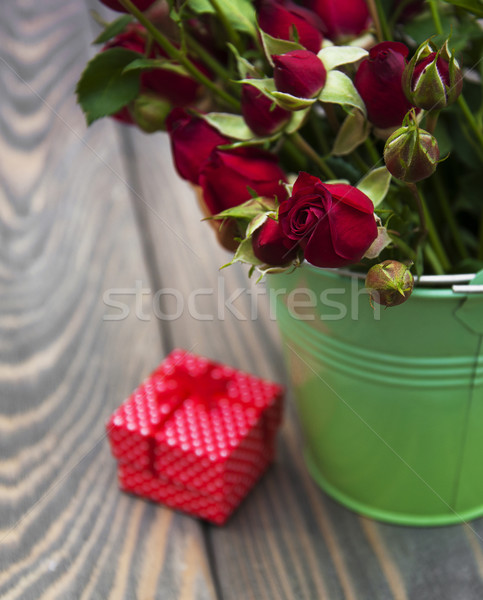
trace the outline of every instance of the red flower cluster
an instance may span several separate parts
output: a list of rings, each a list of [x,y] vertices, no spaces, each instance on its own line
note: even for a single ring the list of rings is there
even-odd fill
[[[275,155],[251,148],[244,148],[229,150],[222,150],[217,147],[228,144],[230,140],[221,135],[203,119],[189,114],[180,108],[171,113],[167,120],[167,128],[170,138],[175,165],[181,177],[202,187],[204,200],[209,211],[214,214],[243,203],[251,198],[251,190],[260,196],[282,199],[287,196],[282,183],[287,180],[285,174],[279,166]]]

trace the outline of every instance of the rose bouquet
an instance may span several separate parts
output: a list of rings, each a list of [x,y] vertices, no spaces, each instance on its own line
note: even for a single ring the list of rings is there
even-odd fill
[[[477,0],[309,0],[297,3],[290,0],[100,0],[123,15],[107,24],[96,41],[102,48],[85,69],[76,90],[89,124],[105,115],[148,132],[167,131],[171,140],[173,159],[179,175],[197,188],[200,204],[223,244],[235,254],[231,262],[242,261],[263,274],[297,267],[304,261],[321,268],[348,268],[367,271],[367,286],[376,291],[373,299],[387,305],[399,304],[410,295],[415,275],[475,272],[483,269],[483,111],[482,86],[483,10]]]

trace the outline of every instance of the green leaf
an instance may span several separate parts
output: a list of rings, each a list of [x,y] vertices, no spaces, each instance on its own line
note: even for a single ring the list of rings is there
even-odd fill
[[[262,92],[268,97],[270,97],[272,92],[276,91],[275,83],[273,78],[266,78],[258,79],[249,78],[243,79],[238,81],[238,83],[250,85],[257,88]]]
[[[260,29],[260,34],[266,57],[272,67],[275,66],[270,56],[284,54],[294,50],[305,49],[302,45],[296,42],[278,39],[271,36],[261,30]]]
[[[218,0],[218,6],[232,26],[238,31],[249,34],[254,38],[257,34],[255,8],[250,0]],[[197,14],[206,13],[216,14],[216,10],[208,0],[187,0],[186,5]]]
[[[108,41],[117,35],[123,32],[129,24],[133,22],[134,18],[130,15],[123,15],[114,21],[110,23],[98,37],[94,40],[93,44],[99,44],[104,43]]]
[[[248,141],[256,136],[246,124],[242,116],[228,113],[223,113],[213,112],[205,115],[201,115],[205,120],[222,134],[237,140]]]
[[[358,109],[354,109],[345,119],[337,134],[332,151],[332,155],[337,156],[343,156],[349,154],[368,138],[370,126],[362,113]]]
[[[194,12],[198,14],[208,13],[215,14],[215,10],[209,0],[187,0],[184,5],[184,7],[189,7]]]
[[[241,57],[236,47],[229,43],[227,45],[231,51],[235,58],[237,62],[238,73],[242,79],[246,79],[248,75],[255,78],[259,78],[260,74],[257,68],[253,65],[245,58]]]
[[[252,237],[254,231],[255,231],[261,227],[269,217],[269,213],[260,213],[251,220],[247,228],[246,237]],[[273,216],[276,214],[272,211],[271,215]]]
[[[266,145],[274,142],[280,138],[285,130],[281,130],[269,137],[254,137],[248,140],[242,141],[234,141],[233,143],[225,144],[218,146],[219,149],[226,150],[239,148],[244,147],[264,146],[266,149]],[[253,132],[251,133],[255,136]]]
[[[343,106],[351,106],[359,109],[366,116],[366,109],[363,101],[350,78],[338,70],[328,71],[326,83],[318,99],[322,102],[339,104]]]
[[[276,91],[271,93],[271,96],[276,100],[278,105],[287,110],[292,111],[298,111],[307,108],[311,106],[316,102],[316,98],[309,99],[305,98],[299,98],[290,94]]]
[[[383,250],[393,242],[387,231],[386,227],[379,226],[377,229],[378,230],[378,234],[376,238],[371,245],[364,254],[364,258],[370,259],[374,259],[378,257]]]
[[[77,99],[85,114],[88,125],[100,118],[115,113],[135,99],[139,92],[139,82],[140,76],[138,72],[131,72],[125,73],[124,70],[128,64],[139,58],[139,53],[122,48],[113,48],[99,54],[89,62],[76,87]]]
[[[367,56],[368,52],[362,48],[351,46],[330,46],[322,49],[317,55],[324,65],[327,71],[331,70],[339,66],[355,62]]]
[[[290,134],[294,133],[300,129],[304,124],[305,120],[308,115],[310,111],[310,106],[309,108],[293,112],[292,116],[288,124],[284,127],[284,132],[290,135]]]
[[[156,69],[161,69],[174,72],[181,75],[189,75],[185,68],[182,66],[173,62],[169,59],[158,59],[140,58],[128,64],[124,70],[125,73],[132,71],[140,71]]]
[[[445,2],[464,9],[470,12],[478,17],[483,17],[483,5],[481,1],[475,0],[444,0]]]
[[[358,184],[357,188],[368,196],[373,203],[375,208],[381,204],[388,192],[391,180],[391,175],[385,166],[371,170]]]
[[[267,205],[262,198],[253,198],[240,205],[227,209],[208,218],[208,219],[221,220],[229,218],[245,220],[250,222],[256,217],[267,212],[273,210],[273,206]]]
[[[255,255],[253,251],[252,241],[251,238],[244,238],[239,245],[232,260],[221,268],[224,268],[238,262],[240,262],[252,265],[259,265],[263,264]]]

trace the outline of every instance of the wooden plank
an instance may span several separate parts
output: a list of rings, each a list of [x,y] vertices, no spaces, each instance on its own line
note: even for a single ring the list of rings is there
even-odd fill
[[[114,297],[124,302],[130,315],[120,321],[106,321],[104,316],[120,312],[104,303],[103,296],[110,291],[134,287],[137,279],[150,285],[115,128],[108,122],[97,124],[87,131],[74,97],[75,83],[90,53],[91,21],[83,0],[18,0],[2,7],[0,73],[0,298],[0,598],[148,599],[174,597],[213,599],[215,594],[200,524],[159,506],[123,494],[118,490],[114,464],[105,438],[104,424],[112,411],[157,364],[165,352],[155,324],[136,318],[136,298],[133,292]]]
[[[222,528],[207,527],[207,543],[213,554],[222,597],[226,600],[252,599],[406,600],[453,600],[457,598],[476,600],[483,596],[481,573],[483,562],[479,538],[468,538],[462,526],[418,529],[381,524],[355,515],[327,497],[311,480],[303,463],[301,438],[289,393],[277,463],[256,487],[226,526]],[[199,312],[213,316],[213,320],[201,321],[187,311],[178,319],[172,321],[160,319],[160,325],[175,345],[188,348],[280,382],[287,382],[276,325],[271,319],[266,294],[259,293],[256,318],[249,318],[256,289],[246,278],[246,269],[231,267],[220,274],[216,269],[230,256],[219,248],[209,228],[199,223],[200,218],[190,186],[176,178],[170,159],[168,139],[163,135],[148,136],[132,130],[123,134],[132,160],[136,160],[140,168],[139,193],[150,199],[150,210],[162,213],[177,231],[173,233],[157,220],[146,217],[145,221],[156,246],[160,289],[180,289],[185,297],[199,289],[214,290],[199,298]],[[240,311],[235,316],[221,304],[233,294],[238,297],[232,306]]]

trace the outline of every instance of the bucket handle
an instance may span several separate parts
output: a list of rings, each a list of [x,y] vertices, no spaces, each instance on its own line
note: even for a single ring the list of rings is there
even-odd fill
[[[468,294],[482,294],[483,292],[483,285],[453,285],[451,290],[455,293]]]

